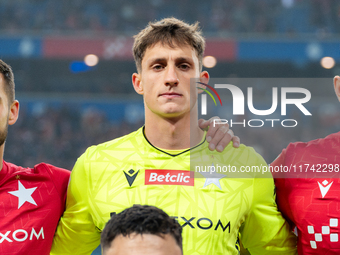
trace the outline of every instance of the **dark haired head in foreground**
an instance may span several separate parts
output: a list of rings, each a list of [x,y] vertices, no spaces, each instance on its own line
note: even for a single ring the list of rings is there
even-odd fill
[[[170,217],[162,210],[153,206],[141,205],[133,205],[133,207],[129,208],[114,216],[108,221],[101,235],[101,242],[103,253],[105,255],[112,255],[129,254],[140,255],[144,254],[153,255],[168,255],[166,254],[178,255],[182,254],[182,228],[176,220]]]

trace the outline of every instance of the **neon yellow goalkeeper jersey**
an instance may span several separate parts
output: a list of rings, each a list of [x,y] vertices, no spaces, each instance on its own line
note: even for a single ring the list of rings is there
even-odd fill
[[[208,148],[208,143],[203,139],[200,144],[191,149],[179,151],[167,151],[159,149],[150,144],[144,135],[143,128],[123,137],[95,146],[90,147],[77,161],[71,174],[71,178],[68,190],[66,209],[59,223],[52,248],[51,255],[63,255],[70,254],[74,255],[89,254],[100,244],[100,234],[112,214],[120,212],[134,204],[151,205],[159,207],[171,216],[175,217],[183,228],[183,255],[214,254],[239,254],[237,242],[240,233],[242,244],[253,254],[296,254],[295,239],[281,215],[277,210],[275,202],[273,178],[228,178],[228,174],[212,177],[206,174],[201,178],[191,178],[193,172],[190,172],[190,156],[194,156],[215,165],[219,164],[239,166],[246,165],[265,165],[264,159],[251,148],[243,145],[236,149],[229,144],[223,153],[211,152]]]

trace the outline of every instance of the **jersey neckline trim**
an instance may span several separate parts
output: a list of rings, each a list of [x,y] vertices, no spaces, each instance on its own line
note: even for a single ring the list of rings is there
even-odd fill
[[[172,154],[167,152],[163,150],[158,148],[151,143],[147,138],[145,135],[145,126],[143,126],[142,129],[142,133],[144,138],[148,143],[150,145],[157,150],[161,152],[170,156],[175,157],[185,153],[198,147],[204,143],[206,139],[205,136],[203,140],[203,141],[199,143],[199,144],[195,146],[185,150],[181,152],[176,154]]]

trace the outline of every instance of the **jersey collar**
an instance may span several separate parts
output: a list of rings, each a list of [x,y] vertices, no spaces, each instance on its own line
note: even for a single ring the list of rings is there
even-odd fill
[[[150,146],[151,146],[155,149],[161,152],[170,156],[175,157],[185,153],[194,149],[202,145],[205,141],[206,136],[206,132],[205,132],[203,137],[200,143],[197,145],[193,147],[183,150],[179,150],[178,149],[179,153],[169,153],[168,151],[164,150],[161,149],[155,146],[149,141],[145,135],[145,126],[143,126],[142,129],[142,131],[144,138]]]

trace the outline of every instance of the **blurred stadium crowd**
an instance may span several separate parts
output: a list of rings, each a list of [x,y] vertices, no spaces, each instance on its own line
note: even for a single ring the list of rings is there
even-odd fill
[[[47,108],[43,111],[39,113],[32,113],[22,110],[18,121],[15,125],[10,127],[5,152],[5,160],[22,166],[31,167],[40,162],[45,162],[69,169],[72,169],[77,158],[84,152],[87,147],[101,143],[121,136],[136,130],[143,125],[142,121],[134,122],[128,121],[123,121],[119,123],[112,123],[101,109],[89,108],[84,110],[66,105],[59,108]],[[339,109],[335,106],[328,105],[327,108],[320,108],[317,110],[313,110],[313,118],[302,119],[301,113],[293,117],[298,121],[299,125],[294,128],[272,127],[262,128],[244,128],[239,125],[237,125],[232,128],[236,135],[240,137],[242,143],[254,147],[256,151],[262,155],[268,163],[272,162],[279,154],[283,148],[287,146],[289,142],[302,141],[307,141],[326,136],[331,133],[340,131],[340,126]]]
[[[139,128],[143,123],[131,123],[123,122],[114,124],[109,121],[103,112],[92,108],[82,111],[78,108],[74,108],[67,106],[59,108],[47,108],[43,111],[39,113],[29,113],[21,108],[19,120],[15,125],[10,127],[6,145],[5,160],[22,166],[31,167],[40,162],[44,162],[56,165],[71,170],[77,158],[84,152],[87,147],[101,143],[127,134]]]
[[[263,33],[296,35],[303,33],[330,35],[340,32],[340,2],[336,0],[216,0],[209,1],[197,0],[152,0],[142,1],[132,0],[128,1],[120,0],[99,0],[2,0],[0,7],[0,30],[14,33],[24,31],[49,33],[87,31],[91,32],[122,33],[131,34],[144,27],[148,21],[170,16],[176,13],[176,17],[189,22],[200,21],[206,35],[210,33],[218,33],[225,36],[229,33]]]

